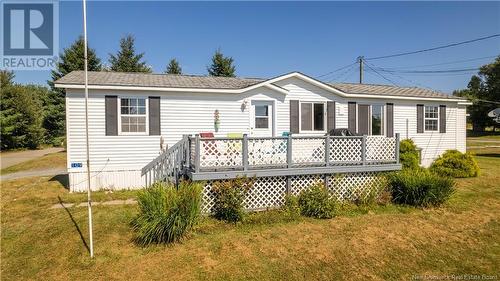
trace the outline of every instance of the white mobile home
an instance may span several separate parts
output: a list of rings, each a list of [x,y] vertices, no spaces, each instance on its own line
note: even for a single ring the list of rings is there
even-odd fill
[[[466,100],[426,89],[376,85],[339,83],[328,84],[296,72],[269,79],[258,79],[152,74],[101,72],[89,72],[89,121],[90,159],[92,175],[91,186],[95,189],[137,188],[143,186],[147,180],[141,170],[155,159],[168,147],[172,147],[186,135],[206,134],[201,136],[232,137],[244,134],[249,137],[283,137],[290,133],[295,137],[323,136],[333,128],[346,128],[361,135],[408,138],[412,139],[421,150],[422,165],[428,165],[445,150],[456,149],[464,152],[466,148]],[[86,166],[84,102],[84,73],[76,70],[56,81],[56,87],[66,89],[67,144],[70,187],[71,191],[83,191],[86,186]],[[333,155],[321,148],[323,158]],[[229,155],[227,151],[221,154],[219,148],[215,156]],[[248,156],[240,156],[239,161],[248,161]],[[344,149],[343,145],[333,149]],[[398,154],[392,150],[392,157]],[[238,144],[235,149],[243,149]]]

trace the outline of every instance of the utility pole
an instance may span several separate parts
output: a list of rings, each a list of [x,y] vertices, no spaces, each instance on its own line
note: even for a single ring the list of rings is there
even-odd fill
[[[363,84],[363,64],[364,56],[360,56],[358,57],[359,67],[359,84]]]

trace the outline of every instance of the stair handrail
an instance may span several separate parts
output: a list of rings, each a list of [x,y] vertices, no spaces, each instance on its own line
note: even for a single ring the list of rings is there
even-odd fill
[[[182,139],[163,152],[158,156],[141,169],[141,176],[146,176],[146,187],[158,181],[168,177],[169,172],[175,173],[173,177],[177,178],[183,170],[184,166],[189,160],[189,155],[185,155],[189,153],[185,146],[189,147],[189,139],[186,134]],[[171,163],[168,162],[168,158],[173,157]]]

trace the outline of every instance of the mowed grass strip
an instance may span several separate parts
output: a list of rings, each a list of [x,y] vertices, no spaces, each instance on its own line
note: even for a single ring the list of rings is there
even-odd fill
[[[297,221],[288,222],[281,220],[278,212],[264,212],[251,215],[245,224],[232,225],[205,218],[185,241],[167,246],[139,247],[132,242],[133,234],[128,224],[137,212],[137,206],[95,206],[94,213],[95,260],[89,259],[87,249],[83,241],[87,241],[87,208],[49,209],[58,199],[79,201],[81,195],[71,195],[56,181],[45,177],[3,182],[1,204],[2,247],[1,256],[2,280],[34,279],[55,280],[77,279],[182,280],[274,280],[278,279],[297,280],[368,280],[393,280],[410,279],[415,275],[446,275],[475,274],[498,275],[500,260],[500,157],[477,157],[482,171],[481,177],[457,180],[457,191],[443,208],[435,209],[419,209],[394,205],[346,209],[342,215],[330,220],[301,219]],[[96,197],[103,196],[118,197],[120,192],[96,193]]]
[[[65,168],[67,163],[66,162],[66,152],[59,152],[55,153],[51,153],[35,159],[27,161],[8,167],[4,169],[0,170],[0,174],[6,174],[29,170],[37,170],[59,168]]]

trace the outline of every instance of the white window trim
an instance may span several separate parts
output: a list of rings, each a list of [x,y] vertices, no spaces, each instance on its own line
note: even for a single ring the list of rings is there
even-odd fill
[[[267,130],[271,129],[272,107],[272,104],[257,104],[259,105],[254,105],[254,107],[260,106],[264,106],[267,107],[267,116],[257,116],[257,112],[254,108],[253,120],[254,124],[254,129],[259,130]],[[267,118],[267,127],[265,128],[257,128],[257,121],[256,123],[257,118]],[[271,105],[271,108],[268,107],[270,107]]]
[[[299,101],[299,133],[312,134],[326,133],[327,131],[327,102],[325,101]],[[308,103],[312,104],[311,121],[312,119],[313,125],[312,123],[312,128],[314,128],[314,104],[323,104],[323,130],[302,130],[302,112],[301,112],[303,103],[307,104]]]
[[[276,100],[274,99],[252,99],[250,102],[250,114],[249,119],[250,129],[250,133],[253,134],[254,132],[261,133],[269,131],[271,132],[271,136],[275,136],[276,128],[277,117]],[[269,128],[256,128],[255,123],[255,110],[254,103],[261,103],[259,102],[267,104],[272,107],[271,108],[268,112],[270,115],[268,119],[271,124],[270,124]]]
[[[118,135],[137,135],[141,136],[145,135],[149,135],[149,99],[148,97],[140,96],[118,96],[118,109],[117,107],[118,115]],[[121,108],[121,100],[124,99],[135,99],[145,99],[145,106],[146,110],[145,114],[146,120],[146,128],[145,132],[122,132],[121,119],[122,119]],[[130,115],[125,115],[128,116]]]
[[[425,132],[439,132],[440,120],[440,110],[439,105],[424,105],[423,120],[424,133]],[[425,112],[426,114],[426,108],[429,107],[433,107],[437,108],[437,117],[435,118],[427,118]],[[425,121],[427,120],[437,120],[436,130],[427,130],[425,125]]]

